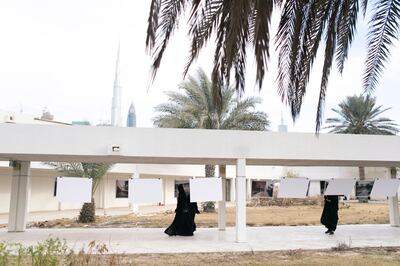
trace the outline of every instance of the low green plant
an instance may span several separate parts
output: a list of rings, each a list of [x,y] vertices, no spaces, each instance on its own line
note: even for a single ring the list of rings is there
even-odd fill
[[[109,250],[105,243],[97,243],[93,241],[89,243],[86,249],[82,248],[79,252],[75,253],[74,250],[68,247],[65,240],[61,240],[58,238],[49,238],[44,241],[32,246],[24,247],[20,244],[8,243],[0,242],[0,266],[6,266],[10,265],[17,266],[28,265],[35,266],[76,265],[121,265],[121,263],[123,256],[115,254],[108,255]]]
[[[203,202],[202,204],[202,208],[204,212],[215,212],[215,202],[209,201],[211,202]]]
[[[58,238],[49,238],[35,246],[30,246],[26,248],[26,253],[31,260],[31,265],[36,266],[44,265],[49,266],[58,265],[64,257],[70,250],[66,244],[65,240],[63,241]]]
[[[6,243],[0,243],[0,266],[7,265],[9,261],[10,253],[10,251]]]

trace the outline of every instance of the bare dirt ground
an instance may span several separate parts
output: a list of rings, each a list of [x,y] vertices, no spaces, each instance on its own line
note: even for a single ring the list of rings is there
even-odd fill
[[[289,225],[293,226],[298,225],[320,225],[320,216],[322,212],[322,206],[318,205],[300,205],[298,206],[277,206],[247,207],[247,222],[248,226],[268,226]],[[121,227],[125,228],[134,227],[150,228],[153,227],[158,228],[167,227],[172,221],[174,216],[173,212],[160,213],[144,215],[137,215],[133,214],[114,216],[97,216],[95,223],[89,224],[82,224],[77,222],[76,219],[59,219],[55,220],[30,223],[27,227],[52,228],[94,227],[96,228],[115,227]],[[340,204],[339,217],[339,224],[381,224],[389,222],[388,208],[387,204],[367,203],[348,203]],[[217,213],[207,213],[203,212],[196,216],[196,223],[198,227],[217,227]],[[234,226],[235,218],[235,208],[227,208],[227,226]]]

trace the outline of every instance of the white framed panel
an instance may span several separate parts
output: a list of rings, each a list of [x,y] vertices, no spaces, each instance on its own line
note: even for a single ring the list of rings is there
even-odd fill
[[[350,195],[355,186],[356,181],[355,177],[350,179],[333,179],[329,180],[329,182],[325,192],[324,195]]]
[[[307,193],[308,188],[309,180],[308,178],[282,178],[281,180],[277,197],[280,198],[305,198]]]
[[[76,177],[57,177],[57,182],[56,197],[59,202],[80,203],[91,202],[92,194],[92,178]]]
[[[191,202],[195,202],[216,201],[222,201],[222,182],[221,178],[195,178],[190,180],[190,198]]]
[[[391,197],[395,197],[398,191],[400,184],[400,180],[398,179],[381,179],[377,178],[374,183],[370,196],[372,198],[380,198]]]
[[[162,183],[161,179],[146,179],[134,178],[129,180],[128,191],[128,196],[131,203],[158,203],[162,202]]]

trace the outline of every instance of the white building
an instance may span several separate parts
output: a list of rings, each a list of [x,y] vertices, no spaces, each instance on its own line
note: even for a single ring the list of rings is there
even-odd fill
[[[96,205],[101,208],[129,207],[126,191],[123,186],[125,181],[132,177],[147,178],[158,178],[162,179],[163,189],[162,204],[175,204],[175,182],[187,181],[191,178],[204,176],[204,165],[168,164],[157,165],[153,164],[116,164],[113,168],[103,179],[95,195]],[[252,181],[261,180],[277,179],[289,175],[295,175],[299,177],[307,177],[313,181],[326,180],[332,178],[358,178],[358,167],[314,167],[268,166],[246,165],[247,199],[251,198]],[[61,174],[40,162],[31,162],[31,190],[28,211],[32,212],[39,211],[51,211],[73,209],[78,209],[82,206],[75,204],[59,204],[54,195],[54,188],[55,178]],[[7,162],[0,162],[0,213],[7,213],[9,209],[12,174],[12,169]],[[227,181],[226,190],[227,201],[235,201],[235,184],[234,180],[236,175],[235,166],[229,165],[225,168]],[[81,129],[94,128],[85,126],[73,126],[52,121],[43,121],[39,119],[30,119],[25,115],[14,115],[13,123],[19,122],[23,123],[40,124],[44,123],[62,125]],[[366,167],[366,178],[389,177],[389,169],[384,167]],[[320,182],[311,182],[309,196],[320,194]],[[288,133],[275,133],[279,135]]]

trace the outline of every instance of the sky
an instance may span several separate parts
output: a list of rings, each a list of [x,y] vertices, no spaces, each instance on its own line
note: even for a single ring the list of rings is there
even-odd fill
[[[34,0],[0,1],[0,110],[25,113],[39,117],[45,107],[54,115],[54,120],[66,122],[87,120],[94,124],[110,122],[111,105],[118,41],[121,46],[120,62],[122,93],[122,115],[125,123],[129,105],[133,102],[136,109],[138,127],[153,127],[152,118],[156,115],[153,110],[155,106],[166,101],[165,91],[176,90],[182,79],[182,72],[188,56],[189,44],[184,20],[170,42],[155,82],[149,86],[151,58],[146,52],[145,45],[147,22],[150,0]],[[276,89],[276,55],[273,52],[261,92],[255,84],[255,71],[253,57],[249,55],[246,79],[246,96],[257,96],[263,99],[263,103],[256,108],[267,113],[271,122],[270,130],[276,130],[282,116],[290,131],[299,132],[314,132],[323,54],[318,55],[299,119],[293,124],[289,108],[282,103]],[[361,80],[366,52],[366,37],[367,25],[366,20],[360,19],[358,32],[351,48],[343,75],[339,75],[334,68],[330,77],[326,100],[324,118],[333,117],[332,109],[347,96],[358,94],[362,92]],[[379,105],[392,108],[384,114],[400,124],[400,91],[398,85],[400,78],[400,46],[397,42],[391,51],[392,55],[375,93]],[[192,67],[189,73],[195,74],[196,68],[201,67],[208,73],[212,71],[213,45],[212,40]],[[273,17],[273,26],[279,21]],[[275,50],[271,42],[271,51]]]

